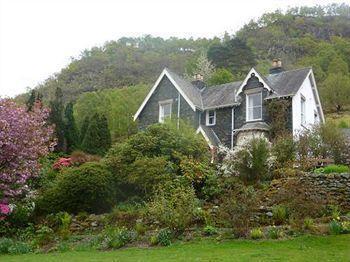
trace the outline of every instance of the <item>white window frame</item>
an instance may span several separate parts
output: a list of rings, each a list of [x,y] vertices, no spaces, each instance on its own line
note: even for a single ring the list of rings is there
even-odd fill
[[[172,109],[172,105],[173,101],[171,98],[170,100],[160,101],[159,104],[159,123],[164,123],[165,118],[164,115],[164,106],[169,105],[170,105],[170,114],[167,116],[166,117],[170,119],[171,119]]]
[[[258,92],[254,93],[246,94],[246,122],[257,121],[262,120],[262,96],[262,92]],[[260,95],[261,105],[259,106],[255,106],[249,107],[249,96],[253,96],[251,95]],[[260,107],[261,109],[261,113],[259,118],[253,119],[255,118],[249,119],[249,109],[253,108],[253,109],[258,107]],[[255,114],[252,114],[252,118],[253,116]]]
[[[305,125],[306,123],[306,100],[304,96],[302,94],[300,97],[300,117],[301,125]]]
[[[206,113],[206,126],[214,126],[216,123],[216,110],[207,110]],[[213,123],[210,123],[210,118],[209,114],[210,112],[214,112],[214,115],[210,117],[214,118],[213,119]]]

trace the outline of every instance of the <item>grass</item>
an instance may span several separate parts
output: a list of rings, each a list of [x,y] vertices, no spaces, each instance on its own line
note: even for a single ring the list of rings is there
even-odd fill
[[[343,128],[350,128],[350,111],[345,111],[338,114],[339,113],[331,113],[326,115],[326,121],[329,121],[334,124],[334,126],[340,127]]]
[[[350,261],[350,235],[338,235],[336,236],[304,236],[289,240],[266,240],[260,241],[234,240],[222,242],[218,242],[213,240],[205,240],[185,243],[179,242],[168,247],[156,248],[128,248],[115,251],[106,252],[98,251],[70,251],[63,253],[36,254],[5,256],[0,256],[0,261],[19,261],[23,262],[30,261]]]

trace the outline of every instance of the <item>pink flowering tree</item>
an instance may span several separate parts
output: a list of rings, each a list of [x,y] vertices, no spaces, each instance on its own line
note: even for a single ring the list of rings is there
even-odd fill
[[[35,107],[32,112],[27,112],[26,108],[18,105],[8,99],[0,99],[0,219],[10,212],[9,204],[19,198],[23,197],[28,191],[28,180],[38,174],[40,169],[39,158],[45,155],[51,150],[54,145],[53,134],[53,128],[47,124],[46,120],[49,113],[47,109],[43,109],[39,106]]]

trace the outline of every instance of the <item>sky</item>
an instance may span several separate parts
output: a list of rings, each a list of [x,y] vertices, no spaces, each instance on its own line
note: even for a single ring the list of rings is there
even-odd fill
[[[285,10],[289,7],[304,5],[311,6],[319,4],[350,2],[350,0],[337,1],[319,0],[230,0],[123,0],[0,0],[0,97],[12,97],[34,87],[49,77],[58,72],[70,62],[72,57],[78,58],[81,52],[94,46],[102,46],[106,41],[115,40],[123,36],[134,37],[149,34],[166,38],[173,36],[190,38],[222,36],[226,30],[230,34],[235,33],[239,28],[252,19],[256,19],[265,12],[270,12],[278,9]]]

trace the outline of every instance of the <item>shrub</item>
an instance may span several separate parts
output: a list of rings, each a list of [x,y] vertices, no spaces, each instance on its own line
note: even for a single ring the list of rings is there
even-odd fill
[[[208,225],[204,227],[203,231],[205,235],[210,236],[217,234],[217,229],[215,227]]]
[[[128,230],[124,227],[120,228],[107,228],[101,235],[102,245],[101,243],[101,248],[109,248],[116,249],[120,248],[133,241],[136,237],[135,233],[132,231]]]
[[[153,247],[154,246],[158,244],[158,239],[157,235],[152,235],[150,238],[150,243]]]
[[[88,154],[82,151],[73,151],[70,156],[71,161],[73,165],[78,166],[83,164],[87,162],[98,162],[101,158],[100,156]]]
[[[170,228],[176,230],[182,231],[187,227],[194,221],[195,217],[195,211],[199,204],[198,200],[195,195],[194,189],[192,187],[171,183],[159,188],[157,192],[150,202],[147,205],[147,211],[151,220],[159,222],[162,225]]]
[[[53,213],[61,211],[66,211],[70,213],[78,213],[84,211],[92,213],[100,213],[109,211],[114,202],[114,188],[111,174],[101,163],[87,163],[78,167],[66,169],[59,176],[53,186],[46,190],[38,201],[38,211],[40,212]]]
[[[9,253],[9,249],[14,243],[12,239],[6,238],[0,238],[0,254],[7,254]]]
[[[325,174],[336,173],[348,173],[350,172],[350,168],[348,166],[342,165],[336,165],[332,164],[322,168],[318,168],[314,170],[314,172],[319,174],[321,173]]]
[[[218,214],[218,222],[228,227],[234,227],[234,232],[236,236],[246,236],[250,227],[252,226],[252,222],[251,218],[258,205],[258,195],[252,186],[246,187],[238,182],[235,184],[222,195],[220,201],[221,203],[219,207]]]
[[[112,209],[112,210],[106,217],[109,224],[115,224],[119,226],[132,227],[134,227],[137,222],[137,220],[141,218],[143,216],[144,208],[143,206],[134,204],[120,204]]]
[[[0,254],[24,254],[32,252],[32,249],[30,245],[24,242],[16,241],[6,238],[0,238]]]
[[[277,168],[289,167],[293,166],[296,156],[296,143],[295,141],[291,135],[285,135],[278,137],[273,143],[272,150],[272,154],[275,158]]]
[[[67,240],[71,233],[70,231],[70,227],[72,220],[72,216],[65,212],[61,218],[60,219],[61,224],[59,230],[59,232],[61,236],[64,240]]]
[[[237,147],[232,151],[227,153],[224,158],[223,163],[221,167],[224,173],[231,172],[236,175],[237,175],[246,183],[252,183],[256,182],[260,180],[264,180],[268,178],[269,171],[272,166],[273,162],[273,158],[270,153],[269,145],[266,139],[262,138],[253,138],[243,145],[239,147]]]
[[[209,151],[205,142],[201,137],[196,135],[194,130],[184,123],[180,122],[180,127],[178,130],[176,123],[168,122],[170,123],[151,125],[145,131],[139,132],[126,140],[122,143],[115,144],[109,151],[104,160],[112,172],[116,183],[120,189],[117,195],[119,201],[124,201],[131,197],[136,196],[146,199],[153,194],[153,188],[168,181],[174,180],[175,175],[183,176],[188,171],[190,166],[186,164],[187,169],[181,169],[180,162],[189,159],[195,163],[206,163],[210,158]],[[200,171],[206,170],[206,168],[201,168]]]
[[[271,239],[277,239],[281,236],[281,232],[280,231],[277,227],[273,226],[269,228],[267,232],[268,237]]]
[[[273,216],[273,218],[276,224],[281,224],[285,223],[288,218],[288,214],[287,209],[285,206],[281,205],[275,205],[277,206],[273,206],[272,210]]]
[[[341,234],[342,232],[342,227],[341,223],[335,220],[332,220],[329,224],[329,230],[330,234],[335,235]]]
[[[40,226],[36,231],[35,240],[35,244],[39,246],[44,246],[42,245],[47,244],[50,242],[54,239],[54,232],[50,227],[46,226]]]
[[[161,229],[158,234],[157,237],[157,243],[163,246],[169,246],[171,244],[172,234],[170,230],[168,229]]]
[[[136,231],[138,235],[143,235],[145,234],[147,229],[146,228],[144,224],[140,222],[137,222],[135,226],[135,231]]]
[[[259,228],[255,228],[251,230],[250,233],[250,238],[251,238],[255,240],[260,239],[264,237],[264,235],[261,229]]]
[[[304,221],[304,225],[303,225],[305,230],[313,230],[314,228],[314,220],[311,218],[305,218]]]

